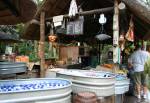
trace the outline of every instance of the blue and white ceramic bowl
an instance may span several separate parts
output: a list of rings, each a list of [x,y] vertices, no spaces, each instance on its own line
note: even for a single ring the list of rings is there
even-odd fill
[[[71,82],[67,80],[61,79],[34,79],[30,80],[32,79],[26,80],[28,79],[24,79],[20,80],[1,80],[0,83],[0,93],[5,93],[18,92],[33,91],[41,90],[56,89],[64,88],[70,86],[71,86]]]
[[[71,103],[71,94],[72,90],[71,87],[72,83],[68,80],[59,78],[35,78],[33,79],[27,79],[9,80],[0,80],[0,103],[38,103],[36,102],[45,103]]]

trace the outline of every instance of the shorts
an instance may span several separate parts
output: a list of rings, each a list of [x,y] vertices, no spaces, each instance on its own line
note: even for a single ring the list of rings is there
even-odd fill
[[[141,85],[146,86],[147,82],[146,84],[146,74],[145,76],[144,72],[134,72],[133,78],[136,85]]]

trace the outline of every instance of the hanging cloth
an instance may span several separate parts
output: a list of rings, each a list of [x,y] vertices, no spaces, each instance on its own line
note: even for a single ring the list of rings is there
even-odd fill
[[[56,46],[58,44],[50,42],[49,43],[49,57],[52,58],[58,59],[59,56],[58,49]]]
[[[129,28],[125,36],[128,41],[134,42],[134,25],[132,17],[131,17],[129,25]]]
[[[75,16],[78,12],[78,8],[76,2],[76,0],[72,0],[70,6],[69,11],[69,15],[70,17]]]

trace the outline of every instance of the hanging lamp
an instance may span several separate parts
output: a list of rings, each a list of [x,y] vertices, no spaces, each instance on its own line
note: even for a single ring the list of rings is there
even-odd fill
[[[104,24],[105,24],[107,20],[105,16],[103,15],[105,14],[100,14],[99,22],[101,25],[100,32],[99,30],[98,34],[94,37],[101,41],[108,39],[112,38],[110,37],[112,36],[107,35],[104,29]]]
[[[54,32],[54,29],[53,24],[51,24],[50,33],[48,37],[49,41],[51,42],[55,42],[57,38],[57,36]]]

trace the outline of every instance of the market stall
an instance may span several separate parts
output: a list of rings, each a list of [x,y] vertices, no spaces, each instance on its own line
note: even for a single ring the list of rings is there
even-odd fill
[[[79,69],[95,69],[99,68],[97,72],[103,69],[104,72],[108,71],[113,73],[116,76],[115,81],[111,86],[115,89],[114,93],[110,95],[115,95],[117,99],[117,95],[122,98],[123,96],[129,89],[130,80],[127,77],[127,68],[128,70],[127,60],[129,56],[132,52],[134,48],[132,48],[134,44],[138,42],[141,38],[143,39],[145,35],[141,35],[142,31],[145,34],[149,33],[149,22],[145,22],[145,18],[149,21],[146,15],[142,15],[138,12],[136,8],[132,9],[129,2],[122,0],[123,2],[117,0],[111,1],[97,1],[99,0],[94,1],[90,0],[85,2],[86,1],[72,0],[71,2],[66,0],[62,2],[62,1],[55,2],[46,0],[40,8],[40,9],[36,14],[33,20],[37,20],[39,22],[34,23],[31,21],[23,35],[24,39],[39,40],[39,53],[38,55],[40,59],[40,76],[45,78],[45,72],[49,70],[45,67],[46,62],[44,49],[46,41],[50,42],[51,51],[56,51],[56,48],[59,52],[59,58],[49,58],[55,60],[54,64],[50,63],[50,69],[55,67],[59,68],[64,66],[64,68],[67,69],[65,66],[75,64],[81,63],[85,62],[86,66]],[[86,86],[87,85],[92,85],[92,81],[88,82],[82,78],[83,81],[80,81],[79,82],[72,80],[73,84],[80,86],[87,90]],[[143,9],[150,10],[145,5]],[[137,6],[140,6],[144,4],[138,3]],[[139,1],[137,0],[132,3],[135,4]],[[108,95],[99,95],[102,96],[110,96],[109,92]],[[82,8],[84,11],[77,11]],[[142,25],[146,25],[147,26],[142,28]],[[126,11],[131,11],[131,13],[127,13]],[[76,72],[70,75],[76,75]],[[84,80],[87,84],[82,83]],[[70,6],[73,2],[74,6]],[[76,76],[72,78],[76,80]],[[68,9],[71,12],[67,13]],[[86,71],[79,71],[84,73]],[[78,70],[78,67],[74,68]],[[55,6],[52,5],[54,2]],[[110,46],[105,46],[105,44],[108,45]],[[103,40],[103,38],[108,40]],[[104,51],[105,47],[107,49]],[[53,57],[55,54],[53,52]],[[123,102],[123,99],[120,101]],[[88,49],[85,47],[89,47]],[[85,55],[87,58],[85,59]]]

